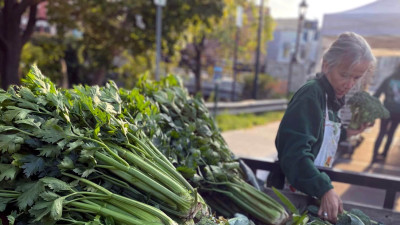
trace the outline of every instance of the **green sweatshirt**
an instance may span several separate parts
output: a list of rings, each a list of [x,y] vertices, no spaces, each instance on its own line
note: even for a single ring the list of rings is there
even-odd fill
[[[338,115],[338,111],[344,104],[344,99],[337,99],[333,89],[326,77],[320,74],[318,78],[309,81],[297,91],[290,102],[280,125],[275,142],[278,153],[279,162],[282,170],[291,185],[298,190],[314,197],[320,198],[329,190],[333,188],[331,181],[327,174],[320,172],[314,165],[314,161],[319,152],[323,140],[325,120],[326,102],[328,99],[328,113],[330,121],[340,122]],[[341,134],[341,140],[347,135],[343,128]]]

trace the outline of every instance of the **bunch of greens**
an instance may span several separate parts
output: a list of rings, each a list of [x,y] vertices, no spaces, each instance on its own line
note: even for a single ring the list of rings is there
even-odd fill
[[[149,82],[144,76],[138,83],[136,89],[129,91],[121,91],[121,97],[127,105],[123,108],[131,108],[129,96],[134,92],[138,91],[148,99],[158,109],[150,113],[139,113],[133,118],[140,129],[146,132],[153,142],[176,167],[178,171],[196,187],[209,205],[222,216],[230,218],[238,211],[258,221],[258,224],[279,224],[287,220],[288,214],[282,206],[263,192],[259,191],[244,181],[243,172],[240,167],[238,161],[231,152],[228,147],[209,112],[200,96],[190,97],[178,78],[170,75],[159,82]]]
[[[197,212],[206,213],[202,199],[192,187],[134,123],[129,122],[134,118],[135,111],[133,107],[131,112],[124,108],[118,89],[114,83],[110,82],[104,87],[77,86],[70,90],[57,89],[51,81],[43,76],[37,68],[33,67],[21,86],[10,87],[7,91],[0,90],[0,211],[8,211],[10,221],[16,220],[32,224],[53,224],[57,223],[92,224],[177,224],[174,220],[187,221],[194,217]],[[143,107],[143,100],[136,108]],[[148,115],[155,109],[150,107]]]
[[[272,188],[273,191],[281,201],[288,209],[291,213],[291,219],[286,222],[286,225],[333,225],[328,221],[323,220],[318,217],[319,206],[314,205],[310,205],[301,213],[290,200],[276,189]],[[370,219],[370,217],[360,210],[355,208],[354,208],[349,211],[345,211],[338,215],[336,225],[384,225],[383,223],[375,221]]]
[[[364,91],[361,91],[356,93],[348,100],[347,104],[349,104],[352,115],[349,126],[349,128],[356,130],[360,128],[362,124],[367,123],[374,123],[375,119],[380,118],[388,118],[390,115],[389,111],[383,106],[379,99],[375,97]]]
[[[348,211],[344,211],[343,213],[338,215],[337,221],[336,225],[384,225],[383,223],[372,220],[371,219],[371,218],[359,209],[354,208]],[[321,220],[318,216],[318,207],[313,205],[311,205],[307,207],[307,208],[311,222],[307,223],[309,225],[331,225],[331,223],[327,221]]]

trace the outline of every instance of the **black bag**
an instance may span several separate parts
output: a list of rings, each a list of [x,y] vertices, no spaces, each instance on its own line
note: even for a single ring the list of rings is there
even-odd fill
[[[274,187],[278,189],[283,189],[285,184],[285,176],[281,169],[279,162],[280,161],[276,161],[275,163],[276,165],[273,170],[271,170],[267,178],[267,187]]]

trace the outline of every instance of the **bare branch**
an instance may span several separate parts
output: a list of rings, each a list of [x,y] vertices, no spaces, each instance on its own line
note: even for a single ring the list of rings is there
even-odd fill
[[[29,6],[31,6],[34,1],[35,0],[24,0],[18,4],[16,13],[19,15],[22,15]]]
[[[22,46],[29,40],[34,30],[35,25],[36,21],[36,17],[37,7],[38,4],[34,4],[30,6],[29,16],[29,20],[25,30],[22,36]]]
[[[24,0],[18,4],[18,6],[17,11],[18,15],[22,15],[26,10],[27,8],[33,6],[31,5],[36,5],[42,2],[47,1],[45,0]]]

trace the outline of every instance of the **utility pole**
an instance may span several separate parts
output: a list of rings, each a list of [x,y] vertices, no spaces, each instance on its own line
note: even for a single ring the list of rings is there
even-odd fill
[[[160,68],[161,52],[161,38],[162,34],[161,30],[162,26],[162,7],[166,5],[166,0],[154,0],[155,5],[157,6],[156,17],[156,62],[155,79],[158,81],[160,78],[160,74],[159,76],[160,71],[159,66]]]
[[[287,92],[286,94],[287,98],[289,97],[293,70],[293,65],[298,62],[297,61],[298,50],[300,42],[300,36],[302,32],[303,23],[305,18],[306,11],[308,6],[305,0],[304,0],[300,3],[299,8],[299,16],[297,30],[295,46],[295,48],[290,60],[289,65],[288,79],[287,86]]]
[[[240,29],[242,26],[242,15],[243,9],[241,6],[237,6],[236,15],[236,30],[234,46],[233,71],[233,79],[231,95],[231,101],[235,101],[235,92],[237,76],[237,67],[236,69],[237,61],[237,53],[239,41],[239,37]]]
[[[263,25],[264,4],[264,0],[261,0],[259,11],[259,20],[257,36],[257,45],[256,52],[255,73],[253,85],[253,93],[252,95],[253,99],[257,99],[257,87],[258,83],[259,67],[260,48],[261,37],[261,33]]]

